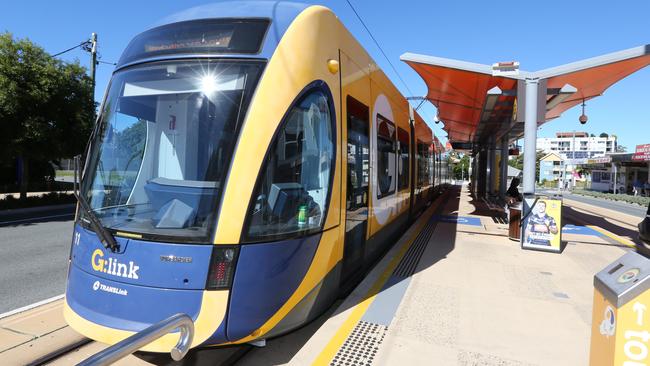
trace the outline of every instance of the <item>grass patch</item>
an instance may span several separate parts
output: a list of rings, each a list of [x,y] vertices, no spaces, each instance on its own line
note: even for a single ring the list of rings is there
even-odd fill
[[[571,192],[574,194],[599,198],[636,204],[641,206],[646,207],[650,204],[650,197],[633,196],[625,194],[618,194],[608,193],[579,189],[575,189]]]
[[[27,197],[27,198],[23,200],[17,199],[11,196],[0,200],[0,210],[24,208],[54,205],[76,203],[76,199],[73,194],[59,193],[54,192],[38,196]]]

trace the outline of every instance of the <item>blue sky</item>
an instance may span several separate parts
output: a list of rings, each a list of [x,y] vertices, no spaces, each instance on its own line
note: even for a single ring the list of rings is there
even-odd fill
[[[650,26],[648,22],[650,1],[560,1],[556,0],[511,2],[406,0],[396,1],[351,0],[404,80],[409,84],[410,93],[399,80],[350,9],[345,0],[304,1],[323,4],[335,12],[391,78],[404,95],[424,95],[426,91],[424,83],[415,72],[398,59],[403,52],[412,52],[487,64],[501,61],[518,60],[523,70],[534,71],[603,54],[650,43]],[[90,2],[74,0],[58,1],[43,0],[5,1],[0,17],[0,31],[6,30],[21,38],[28,37],[51,53],[62,51],[88,38],[92,32],[98,32],[102,61],[116,62],[123,49],[132,37],[162,17],[190,7],[215,1],[186,0],[182,1],[129,1],[119,0]],[[551,136],[557,131],[585,131],[596,134],[603,132],[618,134],[619,143],[632,150],[636,144],[650,143],[650,66],[614,85],[603,96],[587,103],[588,124],[583,126],[578,123],[579,108],[570,109],[560,118],[545,124],[538,136]],[[101,99],[114,66],[101,64],[97,74],[97,99]],[[428,105],[421,110],[427,121],[444,140],[445,133],[433,122],[434,108]],[[66,60],[79,59],[85,66],[89,63],[87,54],[77,49],[62,56]]]

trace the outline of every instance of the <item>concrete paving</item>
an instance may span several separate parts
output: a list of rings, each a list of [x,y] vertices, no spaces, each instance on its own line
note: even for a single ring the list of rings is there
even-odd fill
[[[428,364],[443,357],[445,365],[588,365],[594,274],[623,254],[623,249],[603,242],[598,238],[586,237],[582,243],[569,243],[562,254],[557,254],[520,250],[518,243],[507,240],[496,231],[487,227],[484,234],[459,232],[452,224],[438,227],[426,251],[394,321],[396,330],[387,334],[386,345],[380,351],[378,365],[410,360],[412,364]],[[448,203],[446,210],[456,210],[461,214],[477,211],[477,207],[471,204],[467,192],[463,192],[457,210],[453,202]],[[441,243],[452,243],[453,250],[447,251]],[[588,245],[590,241],[597,241],[601,245]]]
[[[36,308],[0,319],[0,365],[6,366],[30,364],[39,359],[44,358],[56,351],[70,348],[70,352],[48,364],[53,365],[71,365],[76,364],[107,347],[104,343],[93,342],[81,346],[69,348],[87,339],[71,329],[65,322],[63,318],[63,300],[56,300]],[[120,361],[115,365],[150,365],[134,356],[129,356]]]

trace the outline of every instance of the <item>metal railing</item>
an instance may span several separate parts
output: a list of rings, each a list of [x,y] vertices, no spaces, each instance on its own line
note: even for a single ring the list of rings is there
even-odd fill
[[[121,341],[90,357],[78,364],[78,366],[91,366],[109,365],[127,356],[176,329],[180,329],[180,337],[178,342],[171,350],[171,356],[173,360],[178,361],[182,359],[188,352],[194,336],[194,324],[192,320],[188,315],[179,313],[172,316],[141,331]]]

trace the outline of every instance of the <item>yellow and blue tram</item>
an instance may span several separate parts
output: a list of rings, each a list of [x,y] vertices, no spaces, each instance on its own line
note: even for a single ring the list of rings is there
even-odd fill
[[[68,325],[89,338],[112,344],[175,313],[190,314],[196,326],[193,347],[251,342],[289,332],[319,315],[392,244],[432,199],[437,185],[443,184],[440,153],[431,130],[338,19],[326,7],[282,2],[237,1],[189,9],[136,36],[127,46],[112,77],[86,155],[70,257],[64,312]],[[175,344],[178,335],[170,334],[146,347],[145,351],[166,352]]]

